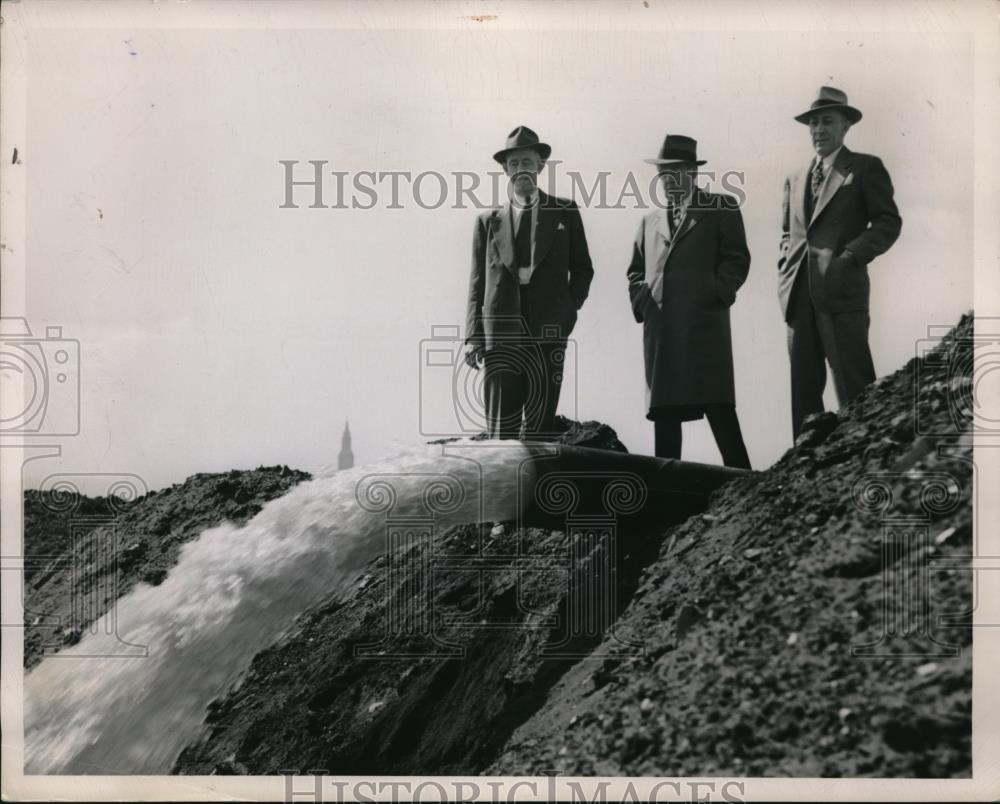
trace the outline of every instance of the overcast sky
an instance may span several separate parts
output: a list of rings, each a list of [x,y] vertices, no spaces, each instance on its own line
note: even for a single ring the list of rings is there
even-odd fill
[[[436,325],[463,324],[475,209],[450,209],[420,210],[408,189],[400,192],[401,209],[387,209],[386,193],[374,209],[311,209],[311,191],[295,190],[299,209],[284,209],[284,160],[300,160],[297,178],[310,176],[307,160],[326,160],[328,172],[360,171],[486,172],[496,168],[490,157],[515,125],[530,125],[554,148],[557,194],[570,195],[569,170],[591,181],[606,170],[613,201],[630,171],[647,184],[654,170],[646,164],[667,132],[694,136],[707,169],[742,172],[752,269],[732,311],[738,412],[754,467],[763,469],[789,448],[791,437],[786,334],[775,293],[782,179],[812,157],[807,128],[791,119],[809,105],[821,83],[842,87],[865,117],[848,135],[848,147],[881,156],[892,176],[903,221],[902,238],[872,266],[872,346],[879,375],[903,366],[930,325],[952,324],[972,305],[973,53],[971,37],[952,33],[601,31],[599,17],[588,30],[493,30],[488,21],[454,30],[158,29],[154,23],[124,29],[32,30],[27,42],[27,140],[21,151],[27,190],[26,312],[36,334],[55,324],[81,345],[81,434],[63,442],[63,457],[28,465],[28,486],[53,472],[136,473],[155,489],[197,473],[280,463],[311,471],[336,460],[345,419],[350,419],[357,463],[375,460],[398,444],[421,441],[421,343]],[[566,380],[560,413],[610,423],[631,452],[652,452],[652,426],[645,419],[640,331],[629,310],[625,272],[642,209],[582,210],[596,277],[574,333],[576,369]],[[451,375],[439,366],[424,370],[425,421],[442,422]],[[684,458],[719,462],[706,422],[685,425]],[[336,198],[332,176],[326,186],[327,204]],[[421,187],[433,202],[436,184]]]

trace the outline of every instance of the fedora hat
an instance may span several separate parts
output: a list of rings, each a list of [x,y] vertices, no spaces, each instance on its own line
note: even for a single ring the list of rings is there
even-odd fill
[[[808,125],[809,117],[814,113],[821,110],[840,110],[852,124],[858,122],[862,117],[861,111],[854,107],[849,105],[846,93],[839,89],[827,86],[821,86],[816,97],[807,111],[795,116],[795,120]]]
[[[665,138],[657,158],[643,160],[649,164],[659,165],[682,164],[704,165],[706,160],[697,160],[697,141],[687,136],[668,134]]]
[[[493,158],[502,165],[505,161],[506,155],[515,150],[529,148],[535,150],[540,156],[542,160],[547,160],[551,152],[551,147],[547,144],[539,141],[538,135],[532,130],[525,126],[517,126],[507,137],[505,147],[494,154]]]

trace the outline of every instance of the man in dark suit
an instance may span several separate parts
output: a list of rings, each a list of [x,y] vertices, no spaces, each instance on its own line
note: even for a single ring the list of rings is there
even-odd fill
[[[566,343],[589,291],[593,270],[580,213],[574,202],[550,196],[538,190],[537,177],[552,150],[530,129],[521,125],[509,134],[504,147],[493,156],[510,178],[510,200],[505,206],[479,214],[474,231],[466,327],[467,363],[483,368],[487,431],[491,438],[519,438],[523,418],[526,438],[538,438],[555,435],[554,419],[560,395]]]
[[[791,366],[792,417],[793,435],[798,438],[805,416],[822,411],[828,361],[839,403],[843,407],[876,377],[868,341],[870,283],[866,266],[876,257],[889,249],[899,236],[902,222],[893,198],[893,185],[880,158],[850,151],[843,143],[848,129],[862,118],[862,112],[848,104],[846,93],[832,87],[821,87],[810,109],[794,118],[808,126],[816,156],[808,165],[785,180],[779,268],[779,298],[786,323]]]
[[[729,309],[749,272],[750,258],[740,208],[735,198],[701,191],[694,183],[698,167],[706,162],[697,158],[697,141],[681,135],[667,135],[657,159],[645,160],[657,166],[665,194],[665,204],[645,216],[639,228],[627,273],[631,303],[636,321],[642,323],[648,416],[655,424],[655,455],[680,459],[682,422],[707,417],[726,466],[751,468],[735,409],[734,375]]]

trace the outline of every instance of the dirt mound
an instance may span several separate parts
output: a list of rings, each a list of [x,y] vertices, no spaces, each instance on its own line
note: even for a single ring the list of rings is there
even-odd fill
[[[646,572],[630,604],[601,648],[619,656],[577,664],[551,691],[545,705],[517,730],[487,773],[535,775],[547,769],[570,775],[679,775],[939,777],[969,776],[971,769],[971,660],[972,446],[967,411],[971,410],[972,320],[967,316],[934,353],[877,382],[842,412],[815,417],[796,445],[769,471],[728,484],[706,513],[668,531],[660,554]],[[621,643],[641,645],[642,655],[627,655]]]
[[[180,755],[176,773],[272,773],[293,769],[348,773],[444,773],[625,775],[962,776],[971,770],[971,578],[967,568],[971,542],[971,442],[961,410],[971,387],[971,320],[967,317],[935,353],[880,381],[840,414],[815,417],[796,445],[769,471],[736,480],[717,493],[706,513],[679,524],[623,533],[614,589],[618,621],[604,638],[577,634],[558,647],[573,585],[529,569],[548,559],[565,561],[567,538],[561,531],[481,526],[456,527],[437,538],[435,554],[453,559],[458,570],[421,587],[410,566],[408,604],[435,617],[438,627],[381,640],[389,620],[386,559],[379,559],[351,593],[307,614],[288,640],[258,655],[242,685],[210,708],[206,737]],[[586,554],[570,565],[570,577],[585,583],[601,573]],[[471,567],[466,558],[481,539],[493,563]]]
[[[112,602],[140,582],[159,584],[178,559],[181,546],[207,529],[228,520],[240,525],[256,515],[267,501],[279,497],[311,475],[284,466],[263,467],[217,474],[198,473],[179,484],[130,500],[113,497],[91,497],[70,491],[24,491],[25,591],[25,620],[24,667],[31,668],[48,654],[75,643],[106,614]]]
[[[621,530],[615,561],[565,532],[506,524],[460,526],[370,565],[355,586],[304,613],[284,640],[257,655],[240,685],[209,707],[204,736],[180,755],[174,773],[276,773],[293,770],[347,774],[487,774],[819,776],[967,776],[971,771],[972,443],[970,434],[972,322],[968,316],[935,351],[872,385],[844,411],[812,418],[796,445],[770,470],[739,478],[715,493],[701,516]],[[141,501],[121,517],[143,516],[132,532],[145,534],[124,584],[156,579],[175,560],[178,543],[225,518],[243,522],[261,503],[307,476],[271,472],[239,503],[230,476],[195,476],[184,495]],[[572,620],[574,595],[597,584],[605,591],[602,628]],[[611,429],[589,423],[567,426],[566,443],[624,450]],[[68,596],[67,576],[56,571],[28,601],[55,611]],[[448,572],[427,574],[430,550]]]
[[[489,763],[513,729],[540,706],[550,685],[600,641],[600,632],[565,640],[567,571],[579,582],[592,572],[586,552],[568,557],[564,532],[501,523],[453,527],[401,555],[384,556],[371,563],[355,587],[303,616],[290,636],[257,656],[238,689],[210,707],[205,738],[182,753],[174,770],[182,774],[271,773],[298,768],[340,773],[417,773],[429,768],[457,774]],[[642,570],[656,554],[661,538],[657,529],[633,534],[618,567],[618,607],[626,605]],[[593,422],[580,424],[566,420],[560,444],[624,451],[612,428]],[[440,573],[426,573],[431,554]],[[391,621],[403,625],[387,634]]]

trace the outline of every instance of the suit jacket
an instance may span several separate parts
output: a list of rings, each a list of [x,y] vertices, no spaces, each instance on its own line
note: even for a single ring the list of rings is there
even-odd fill
[[[814,200],[813,213],[808,221],[805,214],[806,188],[810,185],[812,164],[785,179],[779,262],[779,298],[785,321],[790,320],[789,299],[800,266],[807,265],[809,290],[816,310],[826,313],[856,312],[869,310],[870,283],[867,270],[868,263],[887,250],[899,236],[902,222],[893,198],[893,187],[888,173],[879,157],[852,152],[845,145],[838,154],[819,197]],[[845,249],[851,251],[855,257],[844,256]]]
[[[526,335],[536,338],[563,340],[569,336],[577,319],[577,312],[586,300],[594,273],[579,209],[573,201],[546,195],[540,191],[534,237],[534,269],[527,290],[531,316],[526,330],[522,316],[520,292],[509,203],[500,208],[487,211],[477,217],[474,230],[466,326],[466,343],[491,349],[502,342]]]
[[[739,206],[733,197],[696,191],[684,217],[671,239],[665,211],[659,208],[644,216],[634,242],[631,261],[627,271],[629,293],[636,321],[643,323],[644,357],[648,410],[662,406],[693,406],[722,402],[735,403],[735,397],[729,309],[748,274],[751,261]],[[654,299],[650,285],[662,280],[662,308]]]

